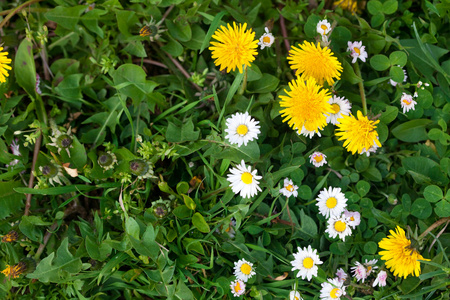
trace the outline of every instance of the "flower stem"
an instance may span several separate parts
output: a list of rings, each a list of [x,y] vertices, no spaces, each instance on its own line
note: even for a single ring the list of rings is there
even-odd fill
[[[244,76],[242,84],[238,92],[238,95],[242,95],[245,92],[247,84],[247,66],[245,66],[244,69]]]
[[[424,238],[427,234],[437,227],[446,222],[450,222],[450,217],[446,217],[437,221],[427,228],[419,237],[419,241]]]
[[[360,70],[358,62],[356,62],[352,65],[354,66],[354,70],[356,74],[361,80],[358,84],[359,88],[363,111],[363,115],[366,116],[367,116],[367,106],[365,94],[364,89],[363,81]]]

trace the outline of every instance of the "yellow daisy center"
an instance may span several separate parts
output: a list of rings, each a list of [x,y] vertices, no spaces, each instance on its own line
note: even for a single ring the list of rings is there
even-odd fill
[[[330,293],[330,297],[334,299],[339,297],[339,290],[341,289],[337,288],[333,288],[335,289],[332,289]]]
[[[346,228],[346,223],[339,220],[336,222],[335,222],[334,226],[335,230],[339,232],[343,232]]]
[[[313,259],[309,257],[307,257],[303,260],[302,264],[303,262],[303,267],[307,269],[311,269],[313,267],[314,263]]]
[[[368,273],[369,272],[372,270],[372,266],[368,266],[367,269]]]
[[[360,48],[356,47],[353,48],[355,52],[359,55],[360,55]]]
[[[251,184],[253,180],[253,178],[252,174],[248,172],[244,172],[241,176],[241,180],[246,184]]]
[[[272,41],[271,40],[270,36],[264,36],[263,39],[263,43],[268,44]]]
[[[248,127],[246,125],[242,124],[238,126],[236,130],[237,133],[242,136],[246,135],[248,132]]]
[[[314,157],[314,160],[318,163],[319,163],[323,160],[323,156],[322,155],[318,155]]]
[[[294,188],[293,186],[289,184],[290,185],[286,186],[286,188],[289,192],[293,192]]]
[[[336,207],[337,203],[337,199],[335,197],[331,197],[326,200],[326,204],[327,208],[332,209],[335,207]]]
[[[320,26],[321,28],[324,32],[324,35],[325,33],[328,29],[328,27],[324,24],[323,24]]]
[[[332,106],[332,110],[333,114],[336,114],[340,112],[340,106],[338,104],[334,103],[330,106]]]
[[[411,100],[407,99],[404,99],[402,100],[404,104],[405,103],[407,105],[411,104]]]
[[[355,221],[355,219],[352,215],[350,218],[351,221]]]
[[[295,295],[295,300],[299,300],[300,299],[296,296]]]
[[[242,273],[246,275],[250,275],[252,268],[249,264],[247,264],[245,263],[241,265],[240,269]]]
[[[241,291],[241,287],[239,282],[236,282],[236,284],[234,288],[235,292],[238,293]]]

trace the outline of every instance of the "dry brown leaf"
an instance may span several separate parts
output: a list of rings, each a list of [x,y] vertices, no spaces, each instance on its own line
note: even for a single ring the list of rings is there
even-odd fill
[[[63,167],[67,173],[68,174],[72,177],[77,177],[78,175],[78,170],[76,169],[69,168],[70,163],[66,163],[62,164]]]

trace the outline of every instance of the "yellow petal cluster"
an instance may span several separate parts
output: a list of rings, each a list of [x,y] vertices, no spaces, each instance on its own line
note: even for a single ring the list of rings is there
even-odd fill
[[[397,225],[396,231],[390,230],[390,235],[379,242],[379,247],[387,251],[380,251],[379,254],[382,260],[386,261],[386,267],[390,269],[393,272],[394,276],[404,277],[405,278],[411,274],[414,276],[419,277],[421,269],[419,260],[428,260],[430,259],[425,259],[419,254],[417,250],[411,247],[411,242],[405,235],[405,231]]]
[[[257,54],[258,40],[255,40],[255,33],[250,29],[246,31],[247,25],[246,23],[237,25],[233,21],[233,28],[227,23],[227,27],[223,26],[215,31],[214,35],[211,37],[218,41],[216,42],[211,42],[211,46],[209,48],[212,52],[212,57],[216,66],[220,66],[221,71],[226,68],[227,72],[234,71],[237,67],[240,73],[242,73],[244,68],[251,65]]]
[[[7,65],[11,63],[11,59],[7,57],[8,53],[9,52],[2,52],[3,48],[4,47],[0,47],[0,83],[2,83],[6,82],[6,77],[10,76],[9,75],[8,70],[11,70],[11,66]]]
[[[356,152],[360,154],[364,150],[368,150],[371,146],[376,145],[381,148],[381,144],[378,139],[378,134],[376,130],[376,126],[379,122],[379,120],[375,121],[369,120],[367,116],[363,116],[362,112],[358,110],[356,119],[353,115],[348,116],[344,116],[337,120],[341,123],[337,125],[336,136],[341,137],[337,140],[344,140],[343,146],[347,148],[347,150],[355,154]]]

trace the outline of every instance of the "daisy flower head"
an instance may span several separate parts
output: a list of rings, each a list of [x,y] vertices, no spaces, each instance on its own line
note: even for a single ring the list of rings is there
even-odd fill
[[[297,132],[300,135],[302,135],[306,137],[313,138],[316,133],[319,137],[321,137],[321,133],[320,133],[319,129],[313,130],[307,130],[303,125],[302,129]],[[295,128],[295,125],[294,126]]]
[[[318,132],[326,126],[326,116],[332,112],[332,108],[328,101],[330,97],[329,91],[324,89],[312,78],[307,79],[305,76],[299,77],[298,75],[297,79],[293,79],[289,84],[290,91],[285,90],[286,95],[281,95],[280,107],[283,108],[280,112],[284,122],[287,122],[289,126],[295,130],[299,130],[304,127],[306,130]]]
[[[406,70],[405,70],[402,68],[404,75],[403,83],[404,82],[406,82],[408,77],[407,74]],[[398,83],[394,81],[391,78],[389,81],[391,85],[395,87],[395,85],[396,87]],[[400,65],[396,65],[399,67],[400,67]]]
[[[256,175],[257,169],[252,171],[250,166],[246,167],[244,160],[242,160],[240,165],[238,165],[230,170],[231,174],[228,174],[227,179],[230,183],[232,190],[235,194],[239,193],[241,197],[246,198],[250,198],[257,194],[258,191],[261,191],[258,180],[263,177]]]
[[[243,282],[247,282],[252,276],[256,274],[253,267],[253,264],[249,262],[244,259],[239,260],[239,261],[234,263],[234,274],[238,280],[242,280]]]
[[[298,186],[293,184],[293,181],[288,178],[285,178],[284,180],[284,184],[283,188],[280,189],[280,194],[281,192],[284,196],[289,197],[293,195],[295,197],[299,196],[298,195],[298,191],[297,193]]]
[[[324,263],[320,259],[316,249],[313,250],[309,244],[308,248],[304,247],[302,250],[299,246],[298,249],[298,253],[293,253],[294,257],[294,261],[291,261],[291,265],[293,266],[292,271],[299,270],[296,277],[300,277],[304,280],[306,277],[308,281],[311,281],[312,277],[316,277],[318,270],[318,264]]]
[[[303,300],[303,299],[298,291],[291,291],[289,295],[289,300]]]
[[[331,29],[331,24],[325,19],[323,20],[321,20],[317,25],[316,29],[319,34],[321,34],[322,38],[323,41],[327,43],[328,39],[327,35],[330,33]]]
[[[261,50],[262,50],[266,47],[271,47],[273,43],[275,38],[274,37],[267,27],[265,27],[265,32],[260,38],[258,44],[259,45],[261,46]]]
[[[343,69],[341,64],[327,46],[323,48],[319,45],[315,45],[312,43],[306,41],[298,48],[292,45],[288,58],[291,69],[296,70],[296,75],[303,74],[307,77],[312,77],[321,85],[323,85],[325,81],[330,85],[334,84],[335,79],[339,80]]]
[[[345,140],[343,145],[347,150],[353,154],[358,153],[362,153],[363,149],[368,149],[375,144],[379,147],[381,147],[381,144],[378,139],[378,134],[376,130],[376,126],[379,122],[379,120],[375,121],[367,119],[369,118],[363,115],[361,111],[357,111],[357,119],[353,115],[345,116],[339,120],[336,136],[339,136],[338,140]]]
[[[353,273],[353,277],[357,279],[358,283],[361,279],[362,280],[363,284],[366,278],[367,278],[369,274],[368,274],[366,269],[362,263],[356,262],[354,267],[351,267],[351,269]]]
[[[337,270],[336,275],[340,282],[345,282],[345,280],[346,280],[348,276],[346,272],[341,268]]]
[[[409,112],[411,110],[415,110],[415,106],[417,103],[412,97],[411,95],[404,93],[403,93],[400,100],[402,109],[403,109],[403,113]]]
[[[226,120],[227,129],[225,129],[226,134],[225,138],[229,140],[231,144],[237,144],[239,148],[243,144],[246,146],[249,141],[255,140],[260,132],[259,120],[258,122],[250,116],[248,112],[243,113],[236,113]]]
[[[382,287],[386,286],[387,272],[386,272],[382,270],[382,271],[379,272],[374,282],[373,283],[373,287],[376,287],[378,284],[381,288]]]
[[[310,162],[316,167],[320,167],[327,163],[326,158],[327,156],[324,154],[320,152],[317,151],[313,153],[309,156],[310,158]]]
[[[250,29],[246,31],[247,25],[246,23],[237,25],[233,21],[233,27],[227,23],[227,27],[223,26],[216,30],[212,37],[216,40],[212,42],[209,48],[212,52],[212,58],[215,59],[214,63],[216,66],[220,66],[220,72],[225,68],[227,72],[234,71],[237,67],[240,73],[242,73],[244,68],[251,65],[257,54],[258,40],[255,40],[255,32]]]
[[[338,118],[339,119],[343,117],[343,116],[347,116],[350,114],[351,110],[351,105],[349,101],[343,97],[338,97],[334,95],[333,97],[329,99],[329,102],[332,107],[332,111],[330,115],[328,116],[327,117],[326,121],[327,123],[331,123],[334,125],[339,124]]]
[[[236,279],[235,281],[231,282],[230,287],[231,290],[234,297],[239,297],[245,293],[245,284],[242,280]]]
[[[328,281],[321,284],[322,288],[320,292],[320,299],[327,300],[339,300],[342,296],[346,294],[344,289],[347,288],[343,286],[343,282],[340,282],[338,278],[333,278],[335,279],[328,279]]]
[[[354,229],[359,225],[361,220],[361,216],[359,212],[355,211],[349,211],[345,209],[343,214],[345,218],[348,218],[348,225]]]
[[[366,62],[366,58],[368,58],[368,55],[366,51],[365,50],[365,46],[362,46],[362,41],[356,42],[358,41],[352,42],[349,41],[347,51],[349,51],[351,52],[352,62],[353,64],[357,61],[358,57],[361,61]]]
[[[317,203],[315,204],[318,206],[320,214],[321,214],[327,218],[330,218],[331,216],[340,217],[344,210],[347,206],[347,200],[345,196],[341,191],[341,188],[337,187],[334,188],[329,186],[328,190],[325,188],[320,192],[316,199]]]
[[[385,250],[379,252],[382,260],[386,261],[385,266],[393,272],[394,276],[404,277],[405,279],[410,274],[417,277],[420,275],[421,269],[419,260],[430,260],[424,258],[415,247],[411,245],[411,240],[407,238],[403,229],[397,226],[395,232],[391,229],[389,235],[381,240],[378,244],[379,247]]]
[[[348,219],[343,216],[340,217],[332,216],[328,219],[327,224],[327,228],[325,232],[329,233],[330,237],[333,238],[337,237],[337,236],[344,241],[346,236],[350,236],[352,234],[352,230],[348,224]]]
[[[378,268],[378,266],[374,265],[379,261],[376,259],[372,259],[374,260],[367,261],[367,259],[366,258],[364,265],[366,268],[368,277],[372,272],[372,271]]]
[[[2,52],[3,48],[4,47],[0,47],[0,83],[2,83],[6,82],[6,77],[10,76],[9,75],[8,70],[9,70],[13,69],[7,64],[11,64],[11,59],[7,57],[8,53],[9,52]]]

